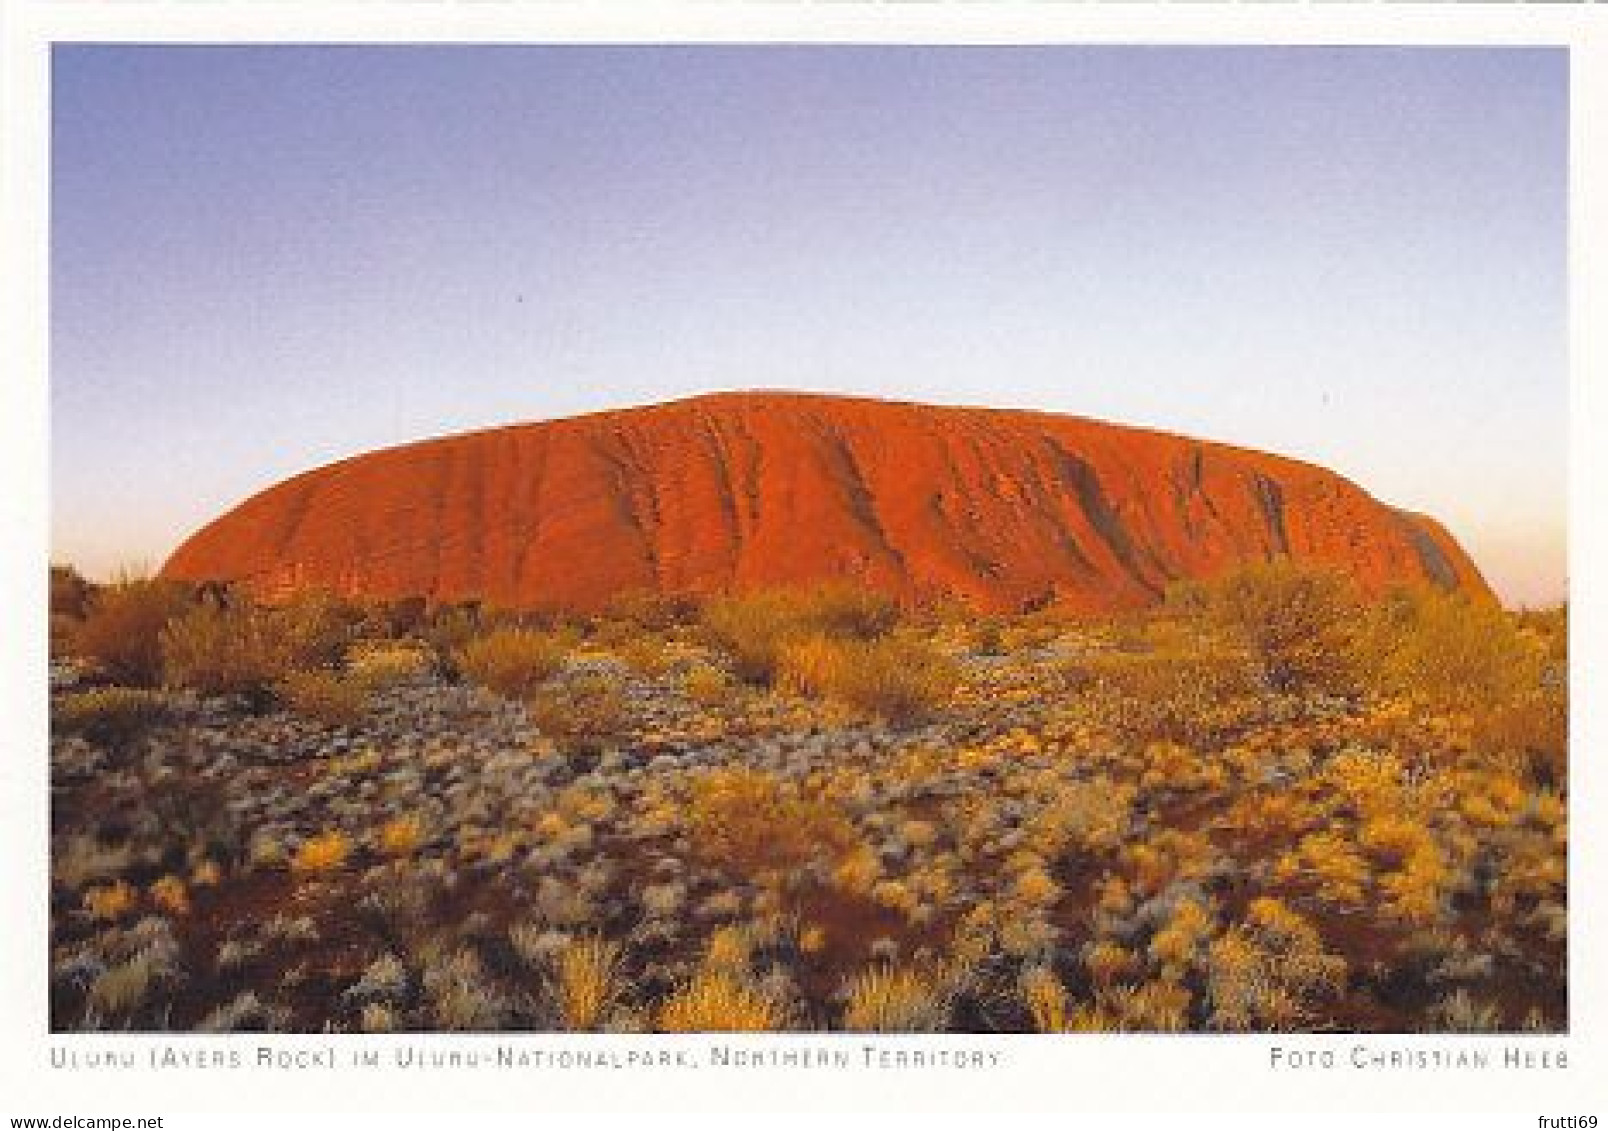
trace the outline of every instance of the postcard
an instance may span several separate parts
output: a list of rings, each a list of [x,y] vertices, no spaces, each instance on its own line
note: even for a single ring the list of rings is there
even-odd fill
[[[148,13],[32,5],[11,20],[15,230],[22,233],[16,469],[28,505],[15,558],[8,908],[21,930],[4,982],[12,1126],[181,1126],[193,1115],[686,1106],[1456,1112],[1585,1119],[1602,1098],[1602,991],[1586,924],[1601,895],[1584,645],[1594,539],[1582,245],[1589,92],[1603,70],[1575,12],[1470,14],[1468,30],[1267,9],[1241,30],[1100,7],[879,12],[875,6],[671,5],[651,16],[455,4]]]

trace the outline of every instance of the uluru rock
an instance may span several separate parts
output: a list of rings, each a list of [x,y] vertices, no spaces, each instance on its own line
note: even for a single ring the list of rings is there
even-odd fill
[[[1396,581],[1427,581],[1490,598],[1490,589],[1455,540],[1434,520],[1387,506],[1332,471],[1274,455],[1088,419],[1026,411],[944,407],[833,396],[768,392],[715,394],[657,405],[460,434],[364,454],[295,476],[245,501],[189,538],[162,569],[168,578],[239,581],[269,598],[307,587],[373,597],[423,596],[438,600],[478,599],[503,606],[595,608],[622,591],[709,594],[830,579],[850,580],[914,602],[957,597],[980,609],[1013,610],[1053,602],[1091,612],[1155,602],[1172,579],[1208,577],[1239,562],[1281,556],[1342,566],[1373,593]]]

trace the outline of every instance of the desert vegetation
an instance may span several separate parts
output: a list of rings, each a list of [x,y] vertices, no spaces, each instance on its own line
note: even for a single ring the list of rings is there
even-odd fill
[[[1104,617],[911,608],[841,585],[695,600],[629,593],[596,615],[305,595],[266,604],[234,591],[129,577],[95,586],[64,567],[52,570],[52,1021],[58,1030],[723,1030],[998,1031],[1563,1030],[1566,1017],[1567,610],[1515,613],[1431,587],[1400,588],[1366,601],[1344,576],[1277,560],[1174,589],[1152,609]]]

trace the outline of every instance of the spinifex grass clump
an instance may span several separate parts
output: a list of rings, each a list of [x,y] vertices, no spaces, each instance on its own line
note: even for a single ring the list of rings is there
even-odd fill
[[[1117,652],[1075,661],[1081,700],[1087,715],[1116,737],[1139,748],[1155,742],[1175,742],[1193,746],[1213,745],[1235,729],[1254,709],[1259,686],[1243,652],[1219,645],[1184,645],[1163,644],[1141,653]]]
[[[362,615],[351,603],[312,593],[281,606],[262,606],[242,599],[234,603],[200,602],[166,625],[160,637],[165,682],[207,694],[241,696],[260,707],[278,698],[275,687],[294,672],[330,668],[339,663]],[[279,688],[293,696],[296,688]],[[305,688],[310,696],[316,691],[309,685]]]
[[[780,1004],[740,975],[729,970],[705,967],[697,972],[665,1001],[658,1013],[657,1026],[663,1032],[768,1032],[783,1029],[787,1014]]]
[[[590,674],[548,684],[535,690],[526,701],[527,716],[540,732],[552,740],[561,750],[571,753],[599,753],[611,739],[617,739],[630,720],[629,703],[619,687],[605,675]]]
[[[783,646],[778,663],[778,685],[796,693],[833,699],[855,710],[896,722],[908,722],[924,717],[945,704],[959,681],[959,669],[953,660],[922,639],[911,637],[886,637],[872,640],[842,639],[822,635],[811,637]]]
[[[303,841],[290,861],[292,872],[310,876],[322,875],[337,870],[345,864],[351,853],[352,845],[350,838],[339,830],[327,830]]]
[[[846,988],[847,1002],[842,1025],[849,1030],[871,1032],[936,1032],[946,1028],[951,1006],[949,994],[942,982],[932,973],[911,968],[897,968],[883,966],[864,971],[850,980]]]
[[[469,641],[458,652],[458,667],[465,677],[509,698],[526,698],[563,667],[566,648],[550,634],[533,629],[517,628],[501,628]]]
[[[288,707],[299,715],[330,726],[352,726],[362,718],[368,704],[369,690],[362,681],[350,675],[322,669],[290,671],[274,685],[275,694]]]
[[[125,742],[161,720],[168,714],[168,703],[162,692],[141,688],[106,687],[64,695],[55,704],[51,721],[58,734],[81,734],[97,742],[115,744]]]
[[[592,1031],[601,1027],[618,994],[619,947],[596,936],[569,942],[557,955],[553,963],[553,979],[554,991],[564,1028],[570,1031]]]
[[[873,640],[889,632],[899,620],[897,606],[885,596],[845,586],[825,585],[812,589],[763,591],[714,600],[703,611],[703,623],[707,637],[729,656],[732,669],[739,679],[756,684],[770,684],[777,678],[784,650],[790,644],[812,637],[845,640]]]
[[[222,608],[212,605],[199,605],[169,625],[162,635],[163,667],[168,684],[190,688],[207,695],[237,695],[264,700],[271,685],[287,673],[292,661],[288,642],[268,615],[251,608]]]
[[[697,854],[742,876],[796,868],[816,859],[830,859],[853,845],[853,828],[836,808],[823,800],[804,795],[796,786],[770,774],[745,769],[709,770],[692,779],[686,818]]]
[[[347,670],[356,682],[372,690],[379,691],[424,676],[430,670],[432,657],[427,648],[417,643],[400,643],[387,640],[381,640],[350,651],[347,656]]]

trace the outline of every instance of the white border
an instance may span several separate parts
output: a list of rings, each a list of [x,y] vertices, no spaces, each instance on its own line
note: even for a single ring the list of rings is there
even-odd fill
[[[483,0],[369,0],[337,3],[14,0],[0,4],[0,167],[5,265],[0,315],[8,365],[0,401],[3,554],[0,558],[0,736],[0,918],[8,944],[0,968],[0,1112],[11,1114],[230,1112],[388,1112],[387,1123],[434,1111],[765,1109],[901,1111],[1054,1108],[1115,1111],[1460,1112],[1608,1115],[1608,998],[1598,956],[1608,953],[1604,924],[1602,643],[1608,635],[1600,573],[1605,557],[1604,428],[1603,375],[1604,269],[1584,249],[1608,247],[1603,197],[1608,178],[1608,55],[1600,10],[1562,5],[1080,5],[1053,3],[874,3],[852,0],[650,3]],[[287,41],[1047,43],[1557,44],[1572,48],[1570,580],[1576,681],[1572,781],[1570,1035],[1562,1038],[1220,1037],[1004,1037],[885,1041],[884,1046],[1001,1049],[1008,1067],[989,1073],[858,1071],[423,1073],[72,1073],[49,1070],[47,1048],[73,1047],[82,1038],[49,1037],[45,1010],[46,924],[45,564],[48,559],[47,357],[48,53],[52,41],[270,42]],[[1272,1072],[1266,1068],[1270,1046],[1346,1053],[1359,1042],[1373,1048],[1527,1047],[1567,1054],[1568,1069],[1543,1072]],[[859,1038],[593,1038],[511,1037],[521,1048],[626,1048],[862,1042]],[[324,1048],[331,1038],[124,1038],[95,1039],[94,1047]],[[505,1039],[422,1037],[406,1043],[465,1049]],[[335,1047],[386,1047],[402,1039],[334,1038]]]

